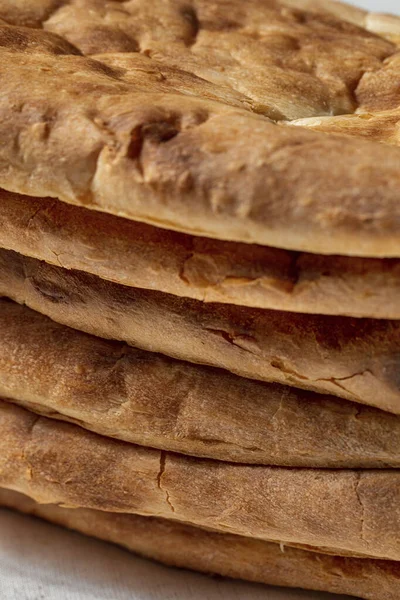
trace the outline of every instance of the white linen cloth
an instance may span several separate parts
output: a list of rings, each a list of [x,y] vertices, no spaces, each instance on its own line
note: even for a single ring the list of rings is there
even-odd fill
[[[347,2],[361,7],[372,11],[381,12],[387,12],[395,14],[400,14],[400,4],[399,0],[347,0]]]

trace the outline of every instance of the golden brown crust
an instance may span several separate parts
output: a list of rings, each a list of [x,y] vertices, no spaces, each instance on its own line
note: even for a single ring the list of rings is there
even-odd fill
[[[400,259],[373,259],[296,253],[279,249],[192,236],[155,227],[50,199],[28,197],[0,190],[0,246],[65,268],[82,270],[112,281],[129,286],[156,290],[208,302],[218,302],[272,309],[318,314],[350,315],[357,317],[400,319]]]
[[[373,98],[380,87],[380,72],[385,80],[384,60],[398,52],[394,44],[359,27],[328,14],[302,11],[271,0],[242,2],[238,0],[176,0],[109,4],[102,0],[19,3],[3,0],[0,13],[12,25],[1,24],[0,73],[6,83],[0,106],[1,123],[0,184],[6,189],[31,195],[58,197],[65,201],[194,234],[314,252],[366,256],[399,256],[399,149],[375,142],[392,140],[392,132],[379,132],[371,141],[279,125],[271,120],[289,120],[338,115],[339,131],[347,132],[340,115],[369,110],[363,98]],[[367,16],[365,27],[395,30],[398,22],[393,18],[390,24]],[[398,91],[392,91],[389,104],[397,124]],[[343,18],[353,19],[343,7]]]
[[[0,0],[0,18],[11,24],[36,28],[40,28],[42,25],[52,13],[61,4],[60,0],[13,0],[12,2],[9,0]]]
[[[400,593],[400,564],[394,561],[389,561],[334,557],[234,535],[211,532],[180,523],[154,518],[103,512],[86,509],[71,510],[51,505],[41,505],[18,493],[0,489],[0,505],[45,519],[51,522],[118,545],[148,558],[156,560],[168,565],[278,586],[296,587],[352,595],[369,600],[397,600]]]
[[[69,271],[4,250],[0,250],[0,294],[10,298],[48,316],[58,322],[101,337],[125,341],[129,344],[153,352],[159,352],[178,359],[220,367],[249,378],[282,383],[292,386],[335,395],[399,414],[400,385],[399,374],[400,321],[389,321],[295,314],[222,304],[207,304],[158,292],[121,286],[79,271]]]
[[[396,470],[334,470],[285,468],[241,465],[187,457],[158,451],[99,436],[74,425],[39,417],[15,406],[0,402],[0,486],[24,493],[41,503],[162,517],[215,530],[291,544],[301,544],[336,552],[396,560],[400,560],[400,473]]]
[[[60,325],[33,311],[3,299],[0,303],[0,395],[37,413],[54,418],[69,421],[100,434],[142,445],[203,457],[235,462],[304,467],[400,467],[400,417],[331,397],[305,392],[284,386],[254,382],[219,370],[185,363],[84,334]]]
[[[337,0],[284,0],[285,4],[294,8],[313,11],[320,13],[328,13],[336,18],[344,20],[385,38],[398,45],[400,42],[400,20],[398,16],[373,12],[369,12],[358,7],[341,2]]]
[[[367,15],[372,14],[361,8],[335,0],[284,0],[285,4],[294,8],[321,13],[327,13],[339,19],[347,21],[359,27],[366,28]]]
[[[399,128],[399,119],[400,95],[398,83],[400,72],[400,51],[384,61],[383,67],[377,72],[366,72],[357,86],[357,99],[360,106],[355,113],[341,116],[322,116],[300,119],[291,121],[290,125],[295,125],[327,133],[335,133],[377,141],[396,146],[400,145]],[[386,22],[386,17],[382,14],[380,23],[383,27]],[[400,25],[397,36],[400,44]],[[396,20],[400,23],[400,19]]]

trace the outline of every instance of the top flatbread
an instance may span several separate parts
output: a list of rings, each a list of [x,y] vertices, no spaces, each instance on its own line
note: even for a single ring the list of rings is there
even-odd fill
[[[169,228],[212,237],[313,252],[377,257],[400,256],[400,179],[397,123],[400,117],[398,82],[400,68],[396,43],[400,26],[396,18],[377,17],[331,2],[289,0],[290,6],[274,0],[168,0],[113,2],[102,0],[0,1],[0,74],[3,80],[0,101],[0,185],[9,191],[51,197]],[[329,119],[324,131],[312,131],[316,119]]]

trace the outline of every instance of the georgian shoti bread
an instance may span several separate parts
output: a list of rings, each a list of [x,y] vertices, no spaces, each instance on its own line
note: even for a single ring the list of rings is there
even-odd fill
[[[252,381],[212,368],[193,365],[135,349],[120,343],[100,339],[60,325],[41,315],[17,304],[2,300],[0,304],[0,395],[37,413],[72,422],[100,434],[138,444],[191,455],[235,462],[301,467],[400,467],[400,417],[329,396],[324,396],[283,386]]]
[[[178,359],[215,366],[248,378],[275,382],[337,396],[400,414],[400,321],[395,321],[295,314],[222,304],[208,304],[163,293],[118,285],[80,271],[69,271],[5,250],[0,250],[0,294],[46,315],[58,322],[100,337],[124,341],[131,345],[153,352],[158,352]]]
[[[37,517],[99,539],[116,544],[145,557],[161,562],[167,565],[273,585],[302,588],[356,596],[368,600],[398,600],[400,593],[400,563],[391,561],[337,557],[303,550],[234,535],[206,531],[196,527],[163,519],[105,512],[86,509],[67,509],[52,505],[40,505],[24,495],[0,488],[0,505]]]
[[[355,14],[350,8],[328,3],[328,14],[318,14],[323,2],[294,2],[296,9],[276,0],[196,0],[139,0],[116,3],[99,0],[40,0],[30,2],[0,1],[0,74],[3,82],[0,103],[0,185],[7,190],[39,197],[52,196],[67,202],[198,235],[320,253],[378,257],[400,257],[400,180],[397,124],[400,117],[398,82],[400,71],[396,43],[400,20]],[[326,127],[323,133],[306,126],[290,126],[301,119],[332,117],[335,125]],[[340,19],[361,20],[366,29]],[[347,118],[359,124],[348,128]],[[382,37],[367,30],[378,30]]]
[[[346,470],[304,469],[241,465],[171,454],[100,436],[75,425],[44,418],[13,405],[0,402],[0,486],[23,493],[41,503],[161,517],[224,532],[273,541],[314,547],[330,553],[400,560],[400,472],[396,470]]]
[[[50,199],[28,197],[0,190],[0,246],[69,269],[81,270],[124,285],[155,290],[204,301],[317,314],[326,314],[393,319],[400,319],[400,259],[375,259],[307,254],[243,243],[214,240],[163,229]]]

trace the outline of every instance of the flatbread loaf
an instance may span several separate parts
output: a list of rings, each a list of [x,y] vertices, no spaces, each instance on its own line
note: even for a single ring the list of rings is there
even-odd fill
[[[347,7],[328,3],[328,14],[318,14],[323,2],[295,1],[295,8],[274,0],[217,0],[163,0],[110,3],[105,0],[40,0],[31,3],[2,0],[0,7],[0,74],[3,83],[0,104],[0,185],[7,190],[39,197],[48,196],[166,228],[199,235],[317,253],[380,257],[400,257],[400,230],[398,121],[400,117],[398,85],[399,72],[397,38],[399,19],[360,15]],[[298,120],[333,118],[336,124],[318,132]],[[349,128],[343,115],[359,124]],[[367,30],[340,18],[362,23]]]
[[[307,254],[243,243],[214,240],[167,230],[46,198],[33,198],[0,190],[0,246],[57,266],[85,271],[111,281],[129,286],[155,290],[208,302],[219,302],[239,305],[316,314],[348,315],[358,317],[400,319],[400,259],[375,259]]]
[[[400,560],[400,472],[396,470],[350,470],[304,469],[240,465],[170,454],[100,436],[77,426],[38,416],[21,408],[0,402],[0,487],[21,492],[41,503],[161,517],[224,532],[291,544],[311,546],[328,552]]]
[[[162,293],[117,285],[92,275],[77,271],[69,271],[5,250],[0,250],[0,296],[5,296],[46,315],[58,322],[100,337],[124,341],[131,345],[153,352],[157,352],[186,361],[224,368],[244,377],[281,383],[296,387],[339,396],[359,403],[371,405],[395,413],[400,413],[400,384],[399,375],[400,321],[373,320],[297,314],[219,304],[207,304]]]
[[[72,510],[51,505],[41,505],[18,493],[0,489],[0,505],[42,518],[56,524],[105,541],[114,543],[145,557],[159,561],[170,566],[179,567],[267,584],[331,592],[355,596],[369,600],[398,600],[400,592],[400,563],[389,561],[335,557],[234,535],[211,532],[187,525],[162,519],[111,513],[85,509]]]
[[[37,413],[72,422],[100,434],[138,444],[191,455],[235,462],[304,467],[400,467],[400,416],[334,398],[275,384],[261,383],[238,377],[225,371],[187,363],[128,347],[124,344],[96,338],[58,324],[34,311],[8,301],[0,300],[0,395]]]

